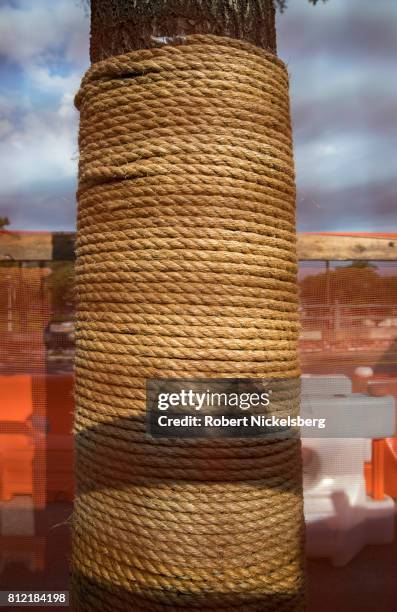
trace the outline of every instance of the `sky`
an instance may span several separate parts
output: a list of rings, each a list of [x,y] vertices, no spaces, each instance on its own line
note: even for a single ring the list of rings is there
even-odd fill
[[[305,0],[289,0],[287,11],[277,16],[278,54],[287,63],[291,82],[291,99],[297,184],[297,225],[299,231],[362,231],[397,232],[397,1],[391,0],[329,0],[314,7]],[[79,0],[0,0],[0,216],[9,216],[11,223],[8,229],[29,230],[74,230],[76,210],[75,199],[78,153],[77,140],[78,116],[72,101],[88,64],[89,18]]]

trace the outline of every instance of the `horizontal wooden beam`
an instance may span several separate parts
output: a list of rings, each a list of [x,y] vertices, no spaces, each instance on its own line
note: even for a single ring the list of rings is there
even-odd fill
[[[381,236],[302,234],[298,234],[297,248],[299,260],[342,260],[371,260],[375,261],[388,260],[397,260],[397,235]],[[0,236],[0,261],[69,261],[74,259],[74,252],[75,232],[21,232],[1,231]]]
[[[370,235],[372,236],[327,234],[298,234],[297,248],[299,260],[323,260],[327,261],[339,260],[343,261],[350,260],[370,260],[374,261],[397,260],[397,235],[383,236]]]
[[[75,232],[22,232],[0,231],[0,261],[66,261],[74,259],[74,252]]]

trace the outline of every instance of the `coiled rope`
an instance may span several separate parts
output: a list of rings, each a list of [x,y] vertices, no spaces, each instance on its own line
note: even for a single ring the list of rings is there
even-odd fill
[[[145,434],[145,382],[148,377],[282,378],[292,382],[284,408],[290,415],[298,410],[297,378],[300,372],[297,357],[298,324],[295,239],[295,194],[287,74],[284,65],[275,56],[244,42],[216,36],[188,36],[183,44],[133,52],[94,64],[84,77],[75,102],[81,113],[79,189],[78,193],[77,286],[76,420],[78,493],[74,513],[73,573],[76,610],[302,610],[304,597],[300,444],[298,439],[153,439]]]

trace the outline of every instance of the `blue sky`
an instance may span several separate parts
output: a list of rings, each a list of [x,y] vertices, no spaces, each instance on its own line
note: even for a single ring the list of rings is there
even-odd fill
[[[297,204],[298,229],[302,231],[397,231],[397,1],[390,0],[329,0],[314,7],[305,0],[289,0],[288,10],[278,17],[278,49],[280,57],[287,63],[291,77],[291,94],[298,193]],[[89,21],[79,0],[0,0],[0,215],[8,215],[12,223],[10,229],[70,230],[75,228],[75,205],[78,116],[73,106],[73,98],[83,73],[88,66]]]

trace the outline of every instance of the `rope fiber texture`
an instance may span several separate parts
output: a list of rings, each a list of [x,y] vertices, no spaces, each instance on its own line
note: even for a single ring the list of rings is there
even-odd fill
[[[292,383],[284,411],[296,415],[299,404],[297,342],[299,328],[296,274],[295,196],[287,70],[277,57],[245,42],[221,37],[195,35],[186,37],[183,44],[136,51],[95,63],[84,77],[75,102],[80,111],[77,263],[76,442],[77,494],[73,524],[73,584],[76,610],[259,610],[296,611],[304,609],[303,527],[300,438],[289,439],[153,439],[145,434],[145,386],[147,377],[232,378],[282,378]]]

